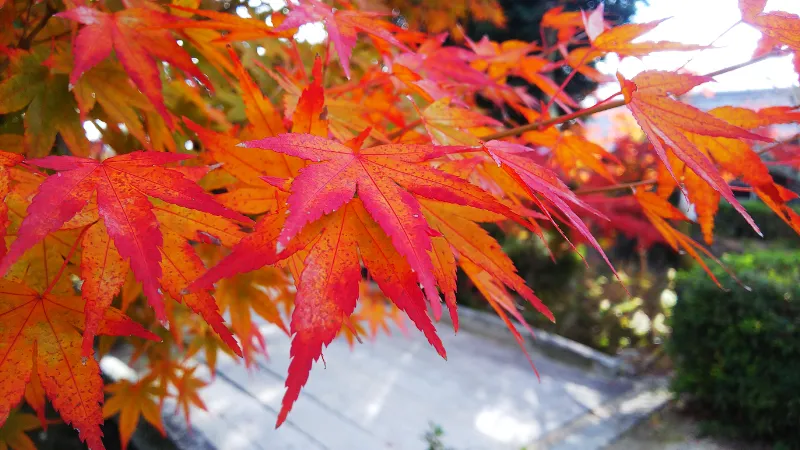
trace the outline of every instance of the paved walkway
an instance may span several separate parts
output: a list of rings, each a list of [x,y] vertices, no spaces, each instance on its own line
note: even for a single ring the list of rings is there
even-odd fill
[[[630,380],[607,378],[571,367],[537,353],[531,354],[541,375],[540,383],[518,348],[461,330],[456,336],[448,325],[438,327],[448,354],[448,361],[442,360],[415,329],[408,338],[398,332],[349,349],[345,341],[337,340],[323,353],[328,365],[316,364],[310,378],[286,423],[279,430],[274,429],[289,360],[289,339],[275,327],[266,323],[261,330],[269,343],[270,360],[260,361],[258,369],[251,371],[220,353],[217,378],[208,379],[208,371],[199,371],[211,384],[200,393],[209,411],[192,410],[192,430],[188,434],[182,419],[169,415],[174,408],[167,404],[165,416],[170,436],[181,448],[256,449],[328,449],[333,450],[426,449],[423,435],[434,422],[444,430],[444,445],[455,450],[482,449],[601,449],[633,422],[665,400],[665,393],[640,386]]]

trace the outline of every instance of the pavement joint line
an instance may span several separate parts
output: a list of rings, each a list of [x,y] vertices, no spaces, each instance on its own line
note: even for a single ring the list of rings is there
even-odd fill
[[[581,432],[604,421],[614,421],[615,417],[624,418],[625,414],[622,410],[626,404],[653,395],[657,397],[657,402],[635,413],[636,419],[615,430],[615,434],[603,447],[618,439],[623,433],[640,421],[665,406],[671,397],[667,388],[667,379],[659,377],[654,377],[637,383],[635,387],[625,393],[621,394],[594,408],[587,408],[587,412],[558,428],[553,430],[524,447],[527,450],[546,450],[564,442],[567,437],[580,436]],[[580,447],[584,450],[589,447]]]

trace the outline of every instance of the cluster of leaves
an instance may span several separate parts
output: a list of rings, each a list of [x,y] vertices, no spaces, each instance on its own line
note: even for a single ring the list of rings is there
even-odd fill
[[[610,99],[585,110],[572,98],[549,76],[561,66],[549,64],[548,55],[558,51],[577,74],[597,75],[588,63],[611,52],[626,58],[663,50],[696,50],[702,46],[636,40],[659,22],[609,28],[601,7],[582,15],[555,10],[544,23],[560,40],[548,49],[526,42],[467,41],[465,46],[446,45],[446,35],[428,35],[398,26],[379,13],[359,10],[347,1],[306,0],[279,12],[262,5],[236,15],[200,8],[199,2],[152,3],[142,0],[85,4],[81,0],[1,1],[0,164],[1,222],[5,233],[0,273],[0,423],[5,422],[22,398],[41,413],[46,398],[91,448],[102,448],[102,417],[119,413],[123,441],[127,442],[140,416],[160,427],[156,408],[171,395],[187,416],[192,406],[203,407],[192,357],[201,353],[213,371],[218,350],[237,355],[248,365],[267,350],[258,323],[271,322],[292,336],[291,361],[278,426],[285,420],[324,347],[342,333],[352,342],[368,325],[373,336],[389,320],[410,320],[443,358],[446,354],[433,323],[447,309],[457,330],[456,273],[459,267],[522,343],[513,318],[529,330],[518,309],[517,298],[554,320],[482,224],[522,227],[541,238],[546,227],[586,244],[608,261],[594,234],[610,227],[647,235],[700,258],[705,249],[669,224],[687,218],[666,199],[677,186],[689,193],[710,241],[716,203],[724,197],[756,228],[732,194],[728,181],[741,177],[791,226],[800,231],[800,218],[785,205],[795,195],[775,184],[751,144],[771,140],[756,132],[769,124],[795,122],[799,114],[789,107],[752,111],[732,107],[703,113],[676,98],[713,77],[673,72],[644,72],[630,80],[620,78],[621,100]],[[632,196],[584,195],[629,188],[616,180],[627,173],[622,160],[585,137],[577,123],[567,128],[558,125],[626,104],[653,145],[656,178],[641,180]],[[106,352],[114,341],[96,336],[124,336],[149,369],[140,382],[111,385],[106,406],[95,352]],[[760,14],[753,2],[744,2],[746,18],[770,36],[773,54],[795,48],[795,34],[774,31],[800,27],[797,16]],[[292,38],[300,26],[322,22],[328,35],[327,46],[300,45]],[[475,107],[478,96],[531,122],[521,126],[486,116]],[[545,102],[505,83],[509,76],[523,77],[546,93]],[[89,141],[83,127],[93,128],[101,139]],[[550,117],[555,104],[566,114]],[[583,186],[574,192],[566,182]]]
[[[679,272],[676,287],[680,300],[675,307],[670,323],[673,333],[667,348],[675,364],[674,390],[686,396],[714,431],[738,438],[762,439],[774,444],[774,448],[796,448],[800,442],[795,426],[800,416],[800,402],[797,398],[798,380],[791,375],[798,370],[800,327],[797,318],[800,313],[800,293],[796,281],[800,274],[796,262],[800,255],[795,251],[760,251],[745,255],[730,255],[723,259],[749,288],[726,292],[719,289],[699,270]]]

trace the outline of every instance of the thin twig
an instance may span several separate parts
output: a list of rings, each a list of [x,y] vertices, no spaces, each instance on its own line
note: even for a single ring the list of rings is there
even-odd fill
[[[27,35],[23,35],[18,44],[18,48],[26,50],[30,48],[31,43],[37,34],[44,29],[47,23],[51,17],[55,14],[56,10],[48,2],[46,5],[46,10],[43,17],[31,31]]]
[[[499,139],[511,136],[515,136],[528,131],[535,131],[576,119],[619,107],[625,104],[625,100],[616,101],[600,104],[573,112],[573,113],[542,121],[538,121],[481,137],[485,141]]]
[[[788,53],[784,51],[780,50],[775,50],[765,54],[742,63],[727,67],[704,75],[711,78],[745,67],[776,56],[782,56]]]
[[[708,44],[707,48],[712,48],[713,45],[733,29],[737,26],[742,23],[742,19],[733,24],[724,31]],[[682,66],[677,69],[676,68],[676,72],[684,68],[690,63],[706,49],[701,49],[698,53],[689,58]]]
[[[573,68],[559,87],[559,88],[554,95],[552,95],[550,99],[544,108],[541,109],[546,112],[552,105],[560,94],[565,92],[566,87],[568,83],[572,80],[578,71],[578,68],[584,64],[588,58],[591,52],[587,51],[577,65]]]
[[[574,194],[579,195],[585,195],[597,193],[601,193],[627,189],[642,186],[646,186],[656,184],[657,180],[652,179],[650,180],[643,180],[629,183],[625,183],[595,188],[580,189],[573,191]]]
[[[522,126],[509,129],[482,137],[481,140],[485,140],[499,139],[511,136],[515,136],[525,132],[539,130],[554,125],[566,122],[570,120],[592,115],[604,111],[616,108],[626,104],[623,100],[606,103],[603,103],[562,116],[544,121],[533,122]],[[713,77],[745,67],[775,56],[782,56],[786,52],[778,50],[770,52],[761,56],[742,63],[731,66],[706,74],[705,77]]]

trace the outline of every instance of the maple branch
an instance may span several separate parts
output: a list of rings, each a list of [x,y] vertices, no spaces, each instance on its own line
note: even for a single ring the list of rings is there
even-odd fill
[[[588,116],[625,105],[624,99],[603,104],[603,103],[587,108],[582,109],[566,115],[542,121],[538,121],[485,136],[480,138],[485,141],[515,136],[528,131],[536,131],[554,125],[560,124],[571,120]],[[787,53],[780,50],[776,50],[745,62],[724,68],[704,75],[707,77],[713,77],[733,71],[756,63],[775,56],[781,56]]]
[[[733,24],[724,31],[708,44],[707,48],[711,48],[715,43],[741,23],[743,23],[741,19]],[[706,48],[702,49],[696,54],[692,56],[680,67],[675,71],[677,72],[683,69],[705,50]]]
[[[758,57],[749,60],[742,63],[727,67],[704,75],[705,77],[709,77],[711,78],[745,67],[776,56],[782,56],[788,53],[782,50],[774,50]]]
[[[585,195],[597,193],[609,192],[643,186],[653,185],[658,181],[655,178],[650,180],[642,180],[634,182],[618,184],[614,185],[595,188],[580,189],[573,191],[574,194],[579,195]]]
[[[41,295],[43,297],[50,293],[62,275],[65,269],[76,250],[79,242],[81,242],[83,237],[86,232],[96,221],[87,225],[83,228],[68,252],[64,259],[64,261],[59,270],[54,277],[46,289]]]
[[[43,30],[50,18],[56,13],[56,9],[51,6],[48,1],[46,4],[46,10],[42,19],[27,35],[23,35],[20,40],[17,46],[18,48],[28,50],[32,42],[36,35],[42,30]]]
[[[579,110],[569,114],[542,121],[537,121],[524,125],[495,133],[481,137],[482,140],[487,141],[518,135],[525,132],[538,130],[579,118],[592,115],[600,112],[616,108],[625,105],[625,100],[619,100],[602,104],[598,104],[591,107]]]

